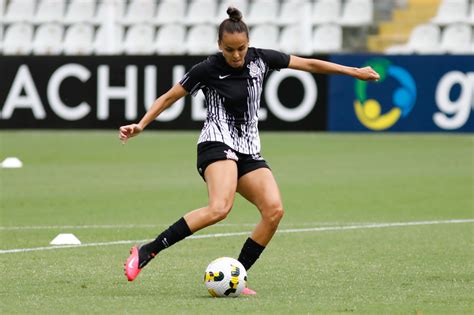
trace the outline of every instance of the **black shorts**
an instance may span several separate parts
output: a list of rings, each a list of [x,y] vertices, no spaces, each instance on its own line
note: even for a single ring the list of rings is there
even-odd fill
[[[197,149],[197,168],[199,173],[205,181],[204,175],[205,169],[214,162],[224,160],[232,160],[236,161],[238,170],[238,178],[254,170],[261,168],[270,168],[266,162],[260,154],[249,155],[240,153],[234,150],[227,145],[221,142],[215,142],[210,141],[199,143]]]

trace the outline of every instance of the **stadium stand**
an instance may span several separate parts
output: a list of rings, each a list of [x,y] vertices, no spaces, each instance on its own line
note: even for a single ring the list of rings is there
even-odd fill
[[[216,50],[216,31],[209,31],[210,26],[216,27],[227,16],[225,11],[231,4],[243,11],[244,19],[250,27],[251,45],[276,49],[297,54],[352,52],[385,52],[403,54],[449,53],[453,54],[472,53],[473,40],[464,40],[473,33],[474,21],[474,1],[469,0],[248,0],[0,0],[0,50],[7,54],[100,54],[202,54]],[[55,39],[40,36],[39,31],[52,23],[60,24],[65,35]],[[31,35],[35,41],[47,40],[47,49],[32,49]],[[430,30],[429,35],[419,35],[420,30]],[[195,38],[196,30],[207,31]],[[85,45],[92,42],[91,49],[86,49]],[[24,43],[25,39],[30,38],[30,44]],[[36,42],[35,47],[40,47],[42,43]],[[149,41],[145,48],[144,39]],[[72,42],[77,41],[77,48]],[[14,39],[12,33],[19,37]]]
[[[348,0],[344,6],[341,17],[340,24],[344,26],[351,26],[353,27],[370,25],[373,21],[373,4],[372,0]]]
[[[77,23],[68,27],[66,31],[65,36],[64,42],[63,51],[65,55],[89,55],[93,53],[93,45],[94,29],[91,24],[81,23]]]
[[[249,25],[249,26],[258,24],[275,23],[277,22],[278,11],[279,7],[279,2],[272,0],[254,0],[250,2],[249,11],[245,20]]]
[[[312,43],[313,45],[313,52],[318,53],[322,53],[339,52],[342,48],[342,29],[340,25],[334,24],[324,24],[315,27]]]
[[[250,45],[257,47],[265,47],[271,49],[278,49],[279,47],[278,41],[279,35],[279,30],[276,25],[266,24],[254,26],[250,29]]]
[[[4,14],[5,2],[4,0],[0,0],[0,54],[3,50],[4,34],[4,24],[2,21]]]
[[[447,25],[452,23],[456,23],[465,22],[467,18],[468,9],[469,5],[468,0],[443,0],[439,6],[437,12],[436,16],[430,22],[440,25]]]
[[[410,34],[415,27],[420,24],[429,23],[430,20],[436,13],[440,0],[408,0],[407,2],[393,8],[390,15],[387,20],[380,21],[378,24],[378,29],[375,35],[369,35],[367,43],[369,51],[376,52],[382,52],[392,46],[399,46],[406,43],[409,40]]]
[[[87,22],[92,23],[94,17],[96,4],[95,0],[71,0],[63,20],[63,23],[68,24],[83,22]]]
[[[186,7],[186,2],[183,0],[163,0],[158,4],[157,14],[155,20],[156,24],[162,25],[172,23],[183,23],[185,15]]]
[[[2,20],[6,23],[25,22],[29,22],[33,20],[34,15],[36,7],[35,3],[32,4],[30,1],[20,0],[11,0],[7,5],[5,14]]]
[[[123,45],[124,31],[123,26],[116,24],[101,26],[97,30],[95,39],[93,43],[93,49],[95,54],[100,55],[110,55],[121,54],[123,51]]]
[[[20,23],[14,23],[7,28],[5,32],[5,38],[3,44],[3,53],[6,55],[26,55],[30,53],[32,49],[32,43],[34,30],[32,24]]]
[[[34,16],[34,22],[39,24],[55,22],[58,23],[62,22],[64,18],[65,2],[64,0],[43,0],[39,2],[36,14]]]
[[[199,25],[192,26],[187,35],[186,46],[186,50],[189,54],[193,54],[197,55],[204,54],[204,55],[213,53],[218,51],[217,42],[217,31],[215,25],[197,24]]]
[[[155,15],[156,5],[156,0],[132,0],[128,6],[128,8],[124,15],[123,19],[119,22],[127,25],[131,25],[141,23],[149,23],[153,21]]]
[[[123,45],[125,53],[131,55],[149,55],[154,53],[155,49],[153,44],[155,37],[155,29],[152,25],[148,24],[136,24],[129,27],[126,33]]]
[[[313,52],[311,42],[312,42],[311,33],[306,31],[306,28],[297,24],[295,25],[290,25],[283,28],[280,38],[279,43],[279,49],[284,52],[289,53],[294,53],[302,55],[309,55]]]
[[[473,31],[473,35],[471,43],[471,54],[474,54],[474,33]]]
[[[471,12],[474,6],[474,1],[462,0],[408,0],[405,8],[398,8],[393,11],[392,20],[387,22],[383,22],[379,24],[379,34],[369,37],[368,44],[369,51],[379,52],[384,51],[387,53],[406,54],[410,53],[429,54],[445,53],[458,54],[472,53],[467,47],[472,44],[472,40],[468,39],[472,31]],[[419,30],[418,26],[426,24],[422,29],[431,29],[427,39],[417,38]],[[438,29],[438,36],[433,35],[436,29]],[[429,40],[438,40],[428,45]]]
[[[341,12],[341,0],[319,0],[314,3],[312,11],[312,20],[313,24],[318,25],[332,23],[337,23],[339,20]]]
[[[280,25],[284,25],[299,24],[300,20],[305,17],[305,15],[311,11],[311,2],[307,0],[286,0],[282,2],[280,12],[277,19],[277,23]],[[311,17],[308,14],[308,19]],[[308,23],[312,22],[308,20]]]
[[[216,10],[216,1],[212,0],[192,0],[189,5],[186,16],[184,20],[187,25],[205,24],[207,23],[214,24],[215,20]]]
[[[416,26],[410,36],[408,43],[403,45],[393,46],[389,47],[386,52],[394,54],[407,54],[414,53],[435,54],[440,53],[439,45],[440,39],[440,29],[437,25],[431,24],[424,24]]]
[[[441,43],[440,48],[443,53],[447,52],[453,54],[466,54],[470,53],[471,48],[472,28],[469,24],[449,24],[444,30],[442,34]]]
[[[62,25],[57,23],[46,23],[40,25],[36,31],[34,36],[32,48],[34,54],[39,55],[59,55],[62,51],[62,40],[64,29]]]
[[[98,1],[97,6],[96,13],[93,20],[94,24],[102,25],[106,23],[110,23],[122,20],[126,9],[126,2],[118,0],[101,0],[103,1]]]
[[[167,55],[181,55],[186,53],[186,48],[183,44],[185,41],[186,33],[186,29],[184,25],[178,24],[167,24],[158,29],[157,33],[156,44],[156,50],[158,54]]]
[[[472,25],[474,25],[474,2],[473,0],[470,6],[470,12],[468,18],[467,17],[467,22]],[[474,41],[473,42],[474,44]]]

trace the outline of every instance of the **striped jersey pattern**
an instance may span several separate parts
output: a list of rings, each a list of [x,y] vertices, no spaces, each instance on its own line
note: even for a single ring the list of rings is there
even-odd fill
[[[206,60],[194,66],[183,78],[179,83],[191,94],[195,96],[200,89],[204,93],[207,116],[199,138],[198,143],[210,141],[223,142],[234,150],[243,154],[258,155],[261,149],[258,127],[258,113],[264,80],[270,71],[287,67],[289,62],[289,56],[278,51],[249,48],[245,60],[244,68],[236,69],[228,66],[221,53],[211,56]]]

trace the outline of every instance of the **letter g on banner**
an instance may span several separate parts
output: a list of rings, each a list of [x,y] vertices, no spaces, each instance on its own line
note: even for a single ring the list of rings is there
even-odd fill
[[[311,112],[315,105],[317,100],[317,85],[313,76],[308,73],[290,69],[285,69],[284,71],[278,72],[274,72],[268,79],[265,89],[265,97],[267,106],[275,116],[283,121],[294,122],[302,119],[308,115]],[[278,96],[278,90],[282,81],[289,77],[294,77],[300,81],[303,86],[303,93],[304,93],[302,102],[297,106],[292,108],[288,108],[281,103]]]
[[[436,112],[433,116],[434,123],[440,128],[446,130],[455,130],[464,126],[468,120],[472,111],[474,108],[474,71],[466,74],[459,71],[452,71],[445,74],[440,80],[436,89],[436,93],[435,97],[439,112]],[[452,100],[450,97],[450,91],[458,84],[460,88],[460,93],[456,100]]]

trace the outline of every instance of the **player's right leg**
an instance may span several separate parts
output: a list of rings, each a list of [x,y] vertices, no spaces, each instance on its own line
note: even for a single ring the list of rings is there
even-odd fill
[[[229,160],[221,160],[208,165],[203,174],[207,184],[209,199],[208,206],[194,210],[188,213],[164,231],[152,242],[138,246],[131,247],[130,255],[125,264],[125,274],[129,281],[133,281],[144,267],[161,251],[201,229],[224,219],[231,210],[233,203],[237,186],[237,167],[235,161]]]

